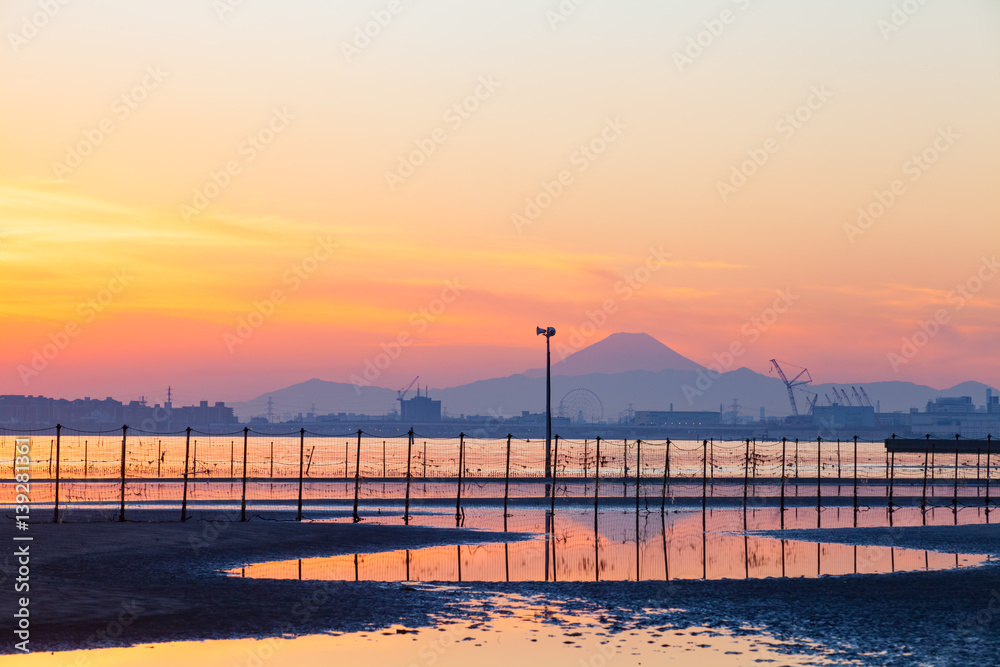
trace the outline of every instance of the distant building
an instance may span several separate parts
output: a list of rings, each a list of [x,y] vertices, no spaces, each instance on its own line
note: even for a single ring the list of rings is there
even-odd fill
[[[717,425],[721,423],[721,413],[710,411],[674,411],[635,411],[635,425],[640,426],[675,426],[682,427]]]
[[[400,400],[401,410],[400,414],[401,421],[408,424],[437,422],[441,422],[441,401],[431,399],[426,395],[420,395],[418,391],[418,395],[413,398]]]
[[[546,412],[534,413],[524,410],[519,417],[508,418],[506,421],[518,424],[540,424],[544,425],[546,422]],[[553,427],[566,426],[572,426],[572,421],[570,418],[553,415],[551,419]]]
[[[926,413],[945,414],[967,414],[975,412],[975,405],[973,404],[972,397],[966,396],[960,397],[940,397],[932,402],[929,401],[926,406]]]
[[[834,430],[846,428],[875,428],[876,420],[874,407],[868,406],[852,406],[837,404],[826,406],[814,406],[812,413],[812,425]]]
[[[41,396],[0,395],[0,425],[44,427],[60,424],[77,428],[104,429],[126,425],[133,429],[162,432],[181,429],[188,426],[207,426],[213,424],[232,424],[238,421],[232,409],[220,401],[209,407],[208,401],[202,401],[200,405],[176,408],[168,402],[163,405],[148,405],[144,399],[131,401],[126,405],[109,397],[105,399],[92,399],[88,397],[73,400],[57,399]]]
[[[910,430],[917,435],[929,434],[938,437],[953,437],[957,435],[968,438],[983,438],[989,435],[997,436],[1000,432],[1000,407],[990,389],[987,394],[987,404],[982,412],[977,411],[971,397],[939,397],[935,401],[927,403],[925,413],[912,409],[910,415]]]
[[[228,407],[222,402],[216,402],[213,406],[209,406],[208,401],[201,401],[198,406],[188,406],[171,409],[171,420],[173,424],[185,426],[189,425],[222,424],[238,423],[233,407]]]

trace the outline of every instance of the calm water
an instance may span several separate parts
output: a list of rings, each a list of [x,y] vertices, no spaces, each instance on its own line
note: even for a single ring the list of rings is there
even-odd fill
[[[777,529],[782,525],[779,509],[684,511],[668,513],[603,510],[559,509],[551,519],[544,510],[520,511],[506,521],[510,531],[541,533],[537,538],[519,542],[445,546],[370,554],[353,554],[252,564],[227,571],[230,576],[284,579],[360,581],[485,582],[524,581],[615,581],[789,577],[812,577],[861,573],[868,574],[974,566],[987,561],[985,556],[941,553],[887,546],[858,546],[804,542],[749,535],[741,532]],[[962,522],[984,522],[986,512],[966,508],[957,514],[943,507],[922,512],[914,507],[893,511],[893,525],[952,524],[960,514]],[[815,508],[785,509],[785,528],[816,528],[817,521],[826,528],[854,526],[854,514],[850,508],[825,508],[819,518]],[[493,511],[470,510],[465,513],[463,527],[493,530],[501,528]],[[888,512],[872,510],[859,513],[860,525],[888,525]],[[453,525],[452,516],[416,515],[410,524],[429,525]],[[394,523],[374,516],[367,521]]]
[[[890,516],[884,509],[853,512],[851,508],[787,508],[783,518],[776,508],[686,510],[661,513],[575,507],[558,509],[553,519],[543,509],[519,511],[499,518],[494,508],[472,508],[460,520],[468,528],[536,532],[534,539],[509,543],[436,547],[417,550],[250,564],[219,576],[344,580],[403,581],[448,595],[450,581],[548,581],[712,579],[758,577],[806,577],[976,566],[987,558],[889,547],[859,547],[791,541],[743,534],[745,529],[798,528],[889,525]],[[390,627],[377,631],[280,638],[187,642],[36,655],[0,657],[0,663],[31,667],[157,665],[303,666],[373,664],[392,666],[508,666],[513,663],[600,667],[671,662],[715,666],[759,664],[802,665],[840,664],[835,648],[801,640],[778,640],[763,627],[703,627],[674,624],[673,609],[652,609],[644,627],[620,627],[612,631],[603,616],[567,610],[558,598],[512,594],[466,600],[456,594],[450,611],[431,627]],[[903,509],[893,512],[892,525],[979,523],[988,519],[981,508]],[[413,516],[414,525],[454,526],[452,513],[424,511]],[[379,517],[377,510],[364,516],[366,522],[400,523],[399,515]],[[455,623],[456,616],[479,620]]]
[[[377,632],[319,635],[285,639],[182,642],[124,648],[0,658],[0,663],[31,667],[131,667],[139,664],[150,667],[172,667],[179,665],[306,667],[325,665],[378,665],[388,667],[469,667],[504,667],[539,664],[596,667],[674,662],[718,667],[754,664],[803,665],[837,664],[827,657],[832,652],[816,644],[783,642],[760,630],[744,629],[737,635],[726,629],[664,626],[611,633],[601,630],[599,618],[562,614],[557,606],[528,598],[510,597],[491,600],[497,612],[491,622],[471,624],[442,623],[432,628],[405,628],[396,626]],[[791,648],[814,656],[788,655]]]

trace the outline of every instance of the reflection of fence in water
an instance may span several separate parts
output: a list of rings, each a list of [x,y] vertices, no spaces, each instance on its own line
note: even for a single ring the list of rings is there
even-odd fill
[[[600,512],[595,522],[593,513],[565,510],[556,512],[551,523],[538,512],[520,512],[509,522],[511,531],[545,532],[544,538],[518,542],[444,546],[370,554],[359,554],[255,564],[229,571],[233,574],[257,578],[360,581],[613,581],[787,577],[811,577],[857,573],[880,573],[968,566],[984,563],[987,557],[924,551],[888,546],[861,546],[811,543],[725,533],[743,528],[744,519],[740,510],[707,510],[703,525],[702,512],[648,515],[636,531],[632,517],[616,512]],[[790,528],[815,527],[817,519],[814,507],[800,510],[784,510],[788,516],[781,520],[777,509],[749,510],[746,523],[750,530],[777,529],[782,522]],[[951,523],[953,516],[951,510],[906,510],[897,510],[896,524]],[[468,524],[479,528],[498,529],[494,517],[470,514]],[[982,508],[963,509],[963,522],[982,522],[985,514]],[[852,525],[849,511],[827,519],[833,527]],[[867,523],[886,526],[887,514],[883,511],[879,517],[867,517]]]
[[[14,464],[15,438],[31,438],[32,502],[46,504],[57,500],[64,505],[125,503],[174,508],[185,499],[192,506],[223,501],[259,510],[303,499],[307,504],[327,500],[410,498],[415,502],[459,495],[465,499],[534,497],[544,493],[545,440],[449,438],[424,438],[411,432],[397,437],[378,437],[359,433],[332,435],[298,432],[279,434],[257,433],[248,429],[218,435],[189,429],[168,435],[123,428],[101,432],[86,432],[59,427],[26,433],[0,429],[0,456]],[[895,500],[907,497],[961,499],[988,502],[996,455],[991,450],[953,454],[934,450],[951,442],[928,440],[926,452],[888,453],[883,442],[717,441],[568,440],[555,437],[552,450],[555,495],[573,497],[631,495],[677,497],[785,496],[822,495],[847,495]],[[11,503],[13,489],[5,485],[0,502]],[[60,487],[38,482],[60,479]]]

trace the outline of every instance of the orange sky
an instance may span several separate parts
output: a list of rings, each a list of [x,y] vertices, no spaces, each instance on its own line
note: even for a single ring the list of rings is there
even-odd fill
[[[384,3],[246,3],[220,16],[208,2],[70,2],[42,21],[37,3],[18,0],[0,7],[0,72],[6,93],[0,126],[0,393],[164,399],[168,383],[178,389],[174,400],[241,400],[311,377],[345,381],[395,341],[406,341],[375,384],[401,388],[417,374],[434,388],[521,371],[544,361],[534,325],[556,326],[562,336],[595,325],[587,344],[616,331],[645,331],[701,364],[738,341],[748,348],[738,363],[764,373],[771,356],[809,367],[816,381],[908,380],[943,387],[970,379],[997,385],[1000,284],[992,261],[1000,241],[995,157],[1000,151],[1000,6],[991,0],[928,3],[911,16],[893,15],[893,3],[850,0],[826,7],[781,1],[583,3],[571,17],[558,16],[558,3],[454,1]],[[770,312],[779,291],[794,297],[786,312]]]

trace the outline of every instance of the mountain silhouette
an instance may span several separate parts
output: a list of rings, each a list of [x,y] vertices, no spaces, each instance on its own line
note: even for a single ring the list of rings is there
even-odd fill
[[[572,390],[582,388],[596,393],[603,405],[604,418],[614,418],[631,406],[636,410],[688,410],[717,411],[728,408],[735,397],[741,403],[741,414],[757,417],[762,407],[768,417],[791,414],[787,391],[780,379],[746,368],[733,369],[707,382],[706,369],[644,333],[616,333],[576,352],[569,348],[570,336],[561,341],[558,333],[552,340],[553,366],[553,409]],[[310,412],[315,404],[316,413],[364,413],[381,416],[399,408],[395,390],[378,386],[357,387],[348,383],[332,382],[314,378],[243,402],[228,402],[242,419],[267,414],[269,398],[278,416]],[[523,411],[540,412],[544,410],[544,367],[509,376],[485,379],[454,387],[430,389],[431,398],[440,400],[449,415],[467,414],[517,416]],[[987,385],[969,381],[944,390],[902,381],[863,382],[872,402],[879,404],[882,412],[907,411],[912,407],[922,408],[939,396],[972,396],[976,405],[984,404]],[[809,388],[819,396],[817,405],[826,405],[833,385],[852,395],[851,383],[822,383]],[[808,410],[807,395],[797,391],[797,407],[804,415]]]
[[[575,352],[567,342],[559,341],[558,334],[552,340],[552,375],[577,376],[599,373],[604,374],[614,374],[637,370],[642,370],[657,373],[665,370],[686,371],[696,371],[702,368],[699,364],[681,355],[648,334],[618,332]],[[544,367],[527,370],[524,375],[528,377],[540,377],[544,375]]]

